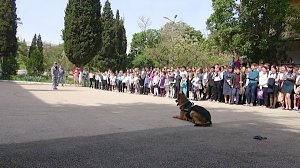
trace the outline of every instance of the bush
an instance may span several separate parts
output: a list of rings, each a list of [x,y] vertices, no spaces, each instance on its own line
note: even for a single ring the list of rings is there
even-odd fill
[[[16,76],[12,76],[9,80],[23,81],[34,82],[51,82],[51,79],[49,77],[45,76],[38,76],[22,75],[14,75]]]

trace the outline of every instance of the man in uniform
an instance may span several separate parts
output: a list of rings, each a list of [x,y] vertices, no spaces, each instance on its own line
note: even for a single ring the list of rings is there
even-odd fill
[[[56,62],[55,62],[52,68],[51,69],[52,82],[52,86],[53,90],[57,90],[58,79],[59,75],[59,69]]]

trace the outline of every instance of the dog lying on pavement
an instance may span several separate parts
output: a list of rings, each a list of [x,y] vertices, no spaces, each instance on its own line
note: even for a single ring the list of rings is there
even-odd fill
[[[172,117],[182,120],[186,120],[191,122],[194,123],[194,126],[198,126],[207,127],[212,125],[210,112],[202,106],[194,105],[194,103],[190,102],[187,98],[183,93],[179,93],[176,100],[177,104],[178,107],[179,105],[180,110],[179,114],[180,115]]]

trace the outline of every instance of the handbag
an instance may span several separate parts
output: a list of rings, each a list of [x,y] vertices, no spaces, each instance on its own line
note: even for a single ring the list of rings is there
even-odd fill
[[[262,100],[263,100],[263,89],[258,89],[257,94],[257,99]]]

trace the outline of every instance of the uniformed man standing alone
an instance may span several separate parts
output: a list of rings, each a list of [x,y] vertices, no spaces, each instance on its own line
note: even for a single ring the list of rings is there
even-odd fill
[[[59,75],[59,69],[56,62],[55,62],[52,68],[51,69],[52,82],[52,86],[53,90],[57,90],[58,79]]]

